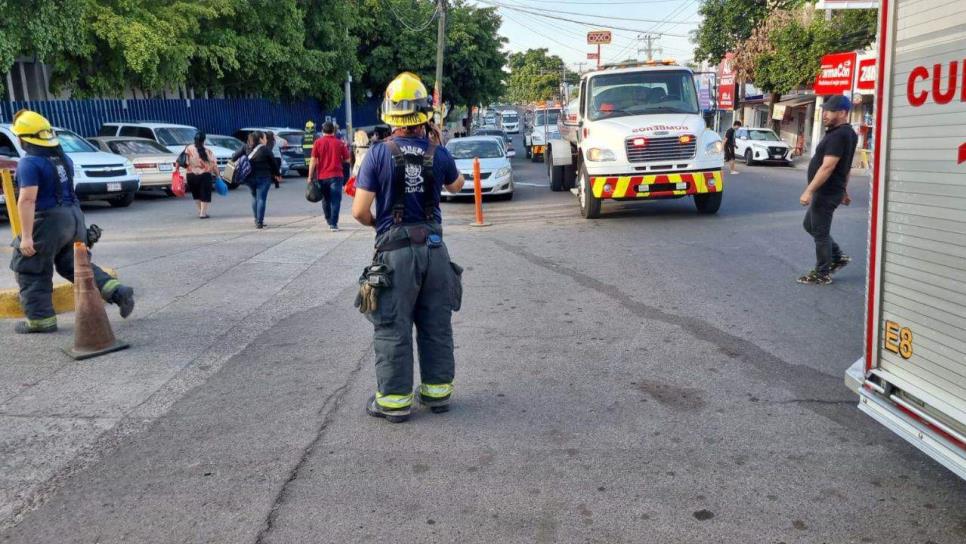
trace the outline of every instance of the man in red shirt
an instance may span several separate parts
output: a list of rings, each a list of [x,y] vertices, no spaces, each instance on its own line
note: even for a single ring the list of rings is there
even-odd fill
[[[323,136],[315,141],[312,150],[308,173],[307,183],[319,183],[321,187],[323,196],[322,200],[324,215],[331,231],[338,231],[338,224],[343,186],[343,164],[350,162],[350,154],[346,145],[335,136],[335,126],[330,120],[323,124]]]

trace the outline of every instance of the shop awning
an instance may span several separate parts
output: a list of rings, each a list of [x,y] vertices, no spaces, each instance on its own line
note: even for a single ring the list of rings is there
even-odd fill
[[[809,94],[807,95],[797,95],[787,98],[783,98],[777,103],[788,107],[793,107],[810,103],[814,103],[816,96],[813,94]]]

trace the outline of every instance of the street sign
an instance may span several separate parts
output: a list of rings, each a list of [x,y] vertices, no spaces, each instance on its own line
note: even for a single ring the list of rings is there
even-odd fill
[[[814,92],[819,95],[841,94],[852,89],[852,83],[854,76],[857,56],[855,52],[828,54],[822,58],[820,70],[814,85]]]
[[[612,38],[612,33],[608,30],[599,30],[595,31],[589,31],[587,35],[587,43],[591,45],[607,45],[611,44]]]
[[[587,59],[590,60],[599,60],[599,53],[587,53]]]

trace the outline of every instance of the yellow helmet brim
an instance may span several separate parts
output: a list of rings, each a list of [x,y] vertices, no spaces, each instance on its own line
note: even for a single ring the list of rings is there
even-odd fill
[[[59,139],[55,136],[51,138],[47,139],[41,138],[34,136],[19,136],[23,141],[31,144],[43,147],[47,147],[51,148],[56,147],[60,145]]]
[[[382,114],[381,117],[384,122],[394,127],[405,127],[421,125],[429,121],[431,114],[426,112],[418,112],[404,115],[398,115]]]

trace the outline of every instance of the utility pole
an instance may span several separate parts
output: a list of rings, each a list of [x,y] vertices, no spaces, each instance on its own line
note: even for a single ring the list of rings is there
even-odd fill
[[[660,39],[660,34],[638,34],[637,39],[641,42],[646,42],[646,46],[637,50],[638,54],[646,51],[646,61],[653,61],[653,54],[656,50],[660,55],[661,49],[659,48],[654,48],[655,42]]]
[[[586,62],[577,62],[575,63],[578,69],[578,74],[581,74],[583,71],[583,66],[589,64]]]
[[[447,0],[437,0],[439,14],[437,44],[436,67],[436,76],[434,90],[434,104],[436,112],[436,119],[439,127],[442,125],[442,92],[443,64],[445,45],[446,22]]]
[[[346,119],[345,123],[346,129],[346,138],[347,142],[351,147],[353,140],[352,107],[351,92],[352,75],[347,70],[347,78],[345,82],[345,111]]]

